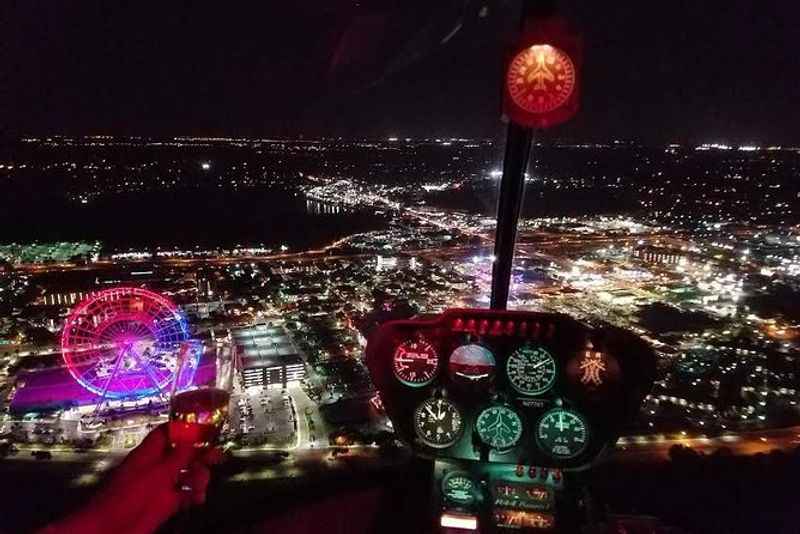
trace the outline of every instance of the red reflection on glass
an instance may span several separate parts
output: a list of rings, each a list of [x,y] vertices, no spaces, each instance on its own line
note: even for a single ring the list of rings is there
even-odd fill
[[[174,397],[171,402],[169,429],[170,441],[173,447],[183,444],[189,444],[195,447],[206,447],[216,444],[223,425],[227,417],[230,394],[225,390],[214,388],[208,388],[182,392]]]

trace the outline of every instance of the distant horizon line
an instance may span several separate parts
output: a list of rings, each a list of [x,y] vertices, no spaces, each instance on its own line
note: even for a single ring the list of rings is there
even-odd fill
[[[65,134],[44,133],[40,134],[9,135],[9,137],[20,142],[34,143],[49,142],[57,140],[84,142],[88,140],[93,141],[135,140],[145,142],[174,141],[190,143],[261,142],[303,142],[308,143],[338,141],[352,142],[397,143],[422,142],[447,146],[453,143],[473,143],[492,144],[503,141],[490,137],[436,136],[348,136],[334,135],[308,136],[301,134],[290,136],[204,135],[131,134]],[[597,148],[627,145],[674,148],[692,147],[698,150],[733,150],[744,151],[777,150],[800,151],[800,145],[782,144],[735,143],[717,141],[711,142],[649,142],[634,138],[626,139],[614,138],[603,141],[591,140],[576,140],[564,138],[535,142],[536,146],[558,145],[588,148]]]

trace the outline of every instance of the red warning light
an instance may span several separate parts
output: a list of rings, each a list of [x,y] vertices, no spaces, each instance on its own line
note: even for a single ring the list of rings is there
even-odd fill
[[[485,319],[480,321],[479,332],[480,335],[486,335],[489,329],[489,324],[488,320]]]

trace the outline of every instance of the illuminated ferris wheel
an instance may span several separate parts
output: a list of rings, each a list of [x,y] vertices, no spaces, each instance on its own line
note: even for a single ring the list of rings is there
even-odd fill
[[[201,352],[199,344],[190,340],[186,320],[173,302],[158,294],[144,289],[123,287],[105,290],[93,294],[74,308],[66,320],[61,340],[62,354],[70,373],[83,387],[104,399],[138,398],[162,393],[175,387],[185,387],[191,383]]]

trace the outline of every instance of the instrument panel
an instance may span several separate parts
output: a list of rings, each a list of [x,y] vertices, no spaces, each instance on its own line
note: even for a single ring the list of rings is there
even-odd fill
[[[549,530],[555,526],[559,497],[564,488],[564,478],[559,470],[507,464],[494,464],[443,460],[435,462],[434,473],[434,501],[440,503],[436,516],[439,520],[450,517],[471,518],[480,532],[495,532],[507,529],[528,530],[532,529]]]
[[[634,416],[655,377],[655,355],[646,343],[627,331],[614,328],[593,329],[563,314],[453,309],[435,317],[385,323],[371,337],[367,347],[367,364],[398,436],[410,443],[417,453],[431,457],[576,469],[588,466],[599,453],[614,442],[624,424]]]

